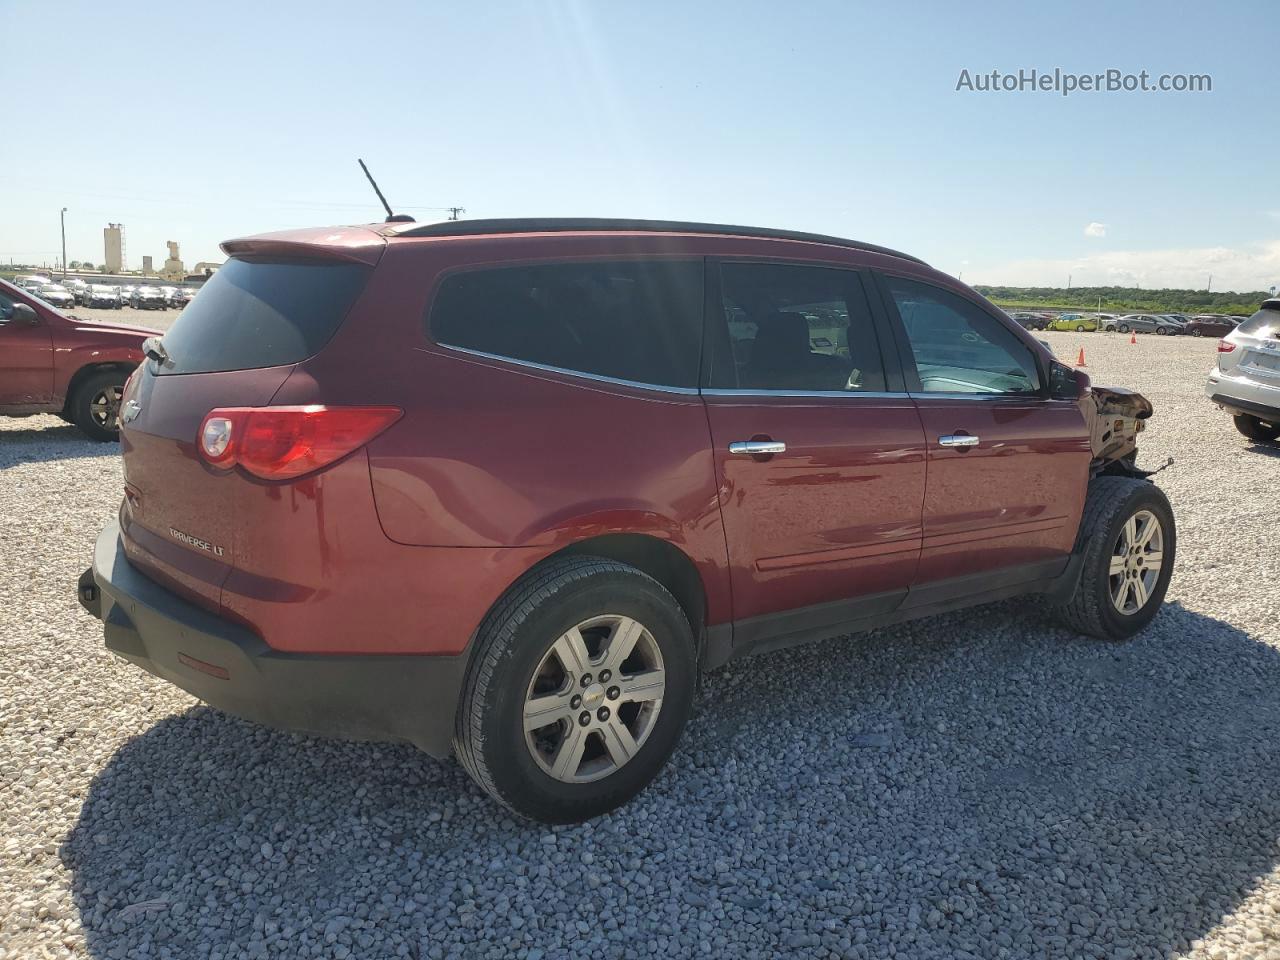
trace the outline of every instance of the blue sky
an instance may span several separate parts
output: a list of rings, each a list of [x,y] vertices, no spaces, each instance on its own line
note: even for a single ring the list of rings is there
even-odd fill
[[[186,262],[220,258],[216,244],[227,237],[304,225],[369,221],[381,213],[354,159],[364,156],[394,205],[426,221],[456,203],[470,216],[603,215],[721,221],[836,233],[904,249],[971,283],[1132,283],[1202,287],[1212,272],[1214,289],[1256,289],[1280,283],[1280,72],[1268,47],[1277,25],[1274,3],[869,4],[846,2],[688,2],[333,3],[100,4],[0,0],[0,89],[6,94],[8,143],[0,155],[0,261],[58,256],[58,210],[67,206],[68,258],[101,260],[104,223],[124,222],[130,266],[177,239]],[[1083,74],[1104,71],[1211,74],[1209,93],[957,93],[960,71],[1055,69]]]

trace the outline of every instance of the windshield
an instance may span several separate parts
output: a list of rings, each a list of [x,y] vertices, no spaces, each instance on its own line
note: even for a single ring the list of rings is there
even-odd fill
[[[249,369],[295,363],[314,355],[331,339],[363,288],[371,271],[365,266],[345,263],[287,262],[254,262],[232,259],[205,284],[200,293],[182,312],[162,341],[171,359],[157,370],[156,374],[181,374]]]

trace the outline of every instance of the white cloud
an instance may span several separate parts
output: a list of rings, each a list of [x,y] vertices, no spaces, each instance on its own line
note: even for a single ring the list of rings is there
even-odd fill
[[[1103,223],[1094,221],[1086,225],[1083,232],[1086,237],[1102,238],[1106,236],[1107,229],[1107,225]]]
[[[1074,259],[1021,260],[989,265],[974,270],[974,283],[1019,286],[1042,286],[1065,287],[1068,274],[1072,276],[1072,286],[1140,286],[1146,288],[1205,289],[1209,274],[1213,274],[1212,289],[1216,291],[1263,291],[1280,282],[1280,239],[1255,248],[1216,247],[1154,250],[1109,251]]]

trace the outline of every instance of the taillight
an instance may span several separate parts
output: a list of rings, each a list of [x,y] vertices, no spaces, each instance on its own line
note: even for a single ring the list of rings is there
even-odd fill
[[[1231,343],[1224,339],[1219,340],[1217,348],[1219,353],[1228,353],[1234,351],[1236,348],[1236,344]]]
[[[381,406],[339,406],[310,405],[246,408],[221,408],[211,411],[202,422],[197,442],[202,457],[213,466],[228,469],[238,465],[258,477],[273,480],[291,479],[325,467],[363,446],[402,416],[400,408]]]

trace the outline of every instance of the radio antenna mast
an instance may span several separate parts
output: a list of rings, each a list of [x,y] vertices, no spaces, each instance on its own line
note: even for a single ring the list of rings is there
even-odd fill
[[[358,158],[358,162],[370,183],[387,214],[384,222],[414,222],[414,218],[408,215],[402,215],[394,214],[377,184],[365,163],[362,159]]]

